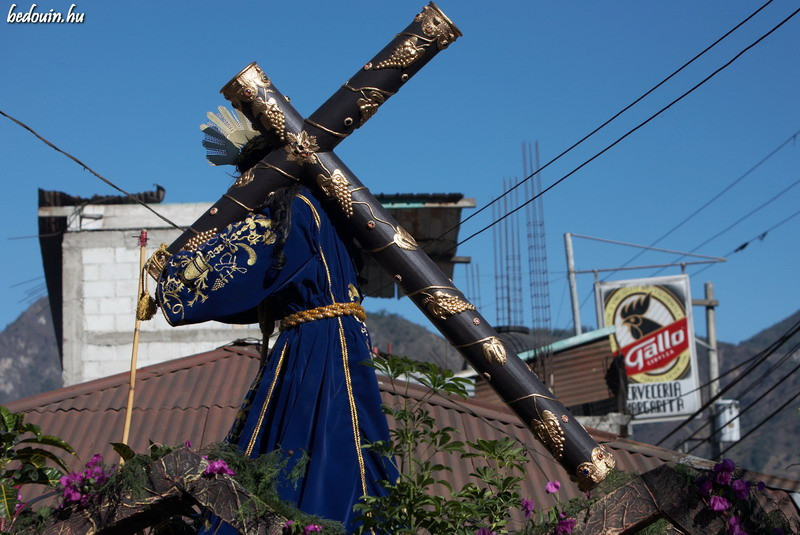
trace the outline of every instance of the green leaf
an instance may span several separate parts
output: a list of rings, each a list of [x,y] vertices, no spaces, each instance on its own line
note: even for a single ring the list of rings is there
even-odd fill
[[[0,483],[0,518],[9,519],[9,520],[13,518],[17,501],[18,491],[12,484],[10,481],[2,480]]]
[[[58,437],[50,435],[42,435],[36,438],[30,438],[19,441],[21,443],[34,443],[40,445],[44,445],[56,447],[66,451],[72,455],[76,455],[74,449],[64,440]]]
[[[31,465],[27,465],[27,470],[21,470],[9,471],[5,473],[12,480],[14,485],[38,484],[55,487],[59,480],[64,474],[60,470],[51,467],[35,468]]]
[[[38,457],[45,457],[55,463],[64,470],[67,470],[67,465],[62,459],[50,451],[38,448],[25,447],[27,448],[21,448],[15,452],[15,459],[23,463],[31,463],[35,460],[39,462]]]
[[[136,454],[129,446],[123,443],[110,443],[115,452],[119,454],[122,459],[127,462],[133,458]]]

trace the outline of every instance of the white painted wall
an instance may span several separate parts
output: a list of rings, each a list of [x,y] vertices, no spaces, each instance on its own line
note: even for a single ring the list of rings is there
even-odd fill
[[[70,223],[63,241],[63,376],[66,386],[129,370],[137,299],[139,254],[138,237],[142,228],[147,228],[149,237],[148,257],[163,243],[170,243],[180,234],[140,205],[91,205],[80,209],[73,207],[40,207],[39,216],[70,216]],[[175,328],[169,326],[159,310],[154,319],[141,323],[137,366],[141,367],[210,350],[240,338],[262,338],[257,325],[235,326],[214,322]],[[211,204],[160,204],[153,206],[157,211],[180,226],[190,226]],[[153,280],[147,277],[152,296],[154,286]]]

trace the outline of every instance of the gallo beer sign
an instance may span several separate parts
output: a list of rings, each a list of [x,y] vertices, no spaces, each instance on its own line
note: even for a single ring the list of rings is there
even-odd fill
[[[598,282],[595,287],[600,326],[614,326],[616,330],[612,338],[612,348],[624,363],[628,381],[627,409],[638,423],[677,418],[694,412],[700,407],[700,400],[688,275],[675,276],[611,282]]]

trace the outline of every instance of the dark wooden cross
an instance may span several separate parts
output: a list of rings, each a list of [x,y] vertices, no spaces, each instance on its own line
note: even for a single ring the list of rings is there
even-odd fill
[[[234,107],[242,111],[268,141],[272,150],[256,167],[242,174],[233,186],[177,240],[167,250],[171,253],[192,248],[229,224],[241,220],[267,196],[269,185],[287,179],[299,181],[314,189],[320,198],[331,200],[325,210],[338,210],[360,245],[372,255],[444,336],[482,376],[568,472],[582,490],[588,490],[603,480],[615,463],[610,453],[597,443],[520,358],[501,341],[497,333],[418,245],[410,234],[400,226],[332,150],[345,138],[361,126],[424,65],[462,34],[432,1],[414,20],[307,119],[301,117],[255,63],[249,65],[220,90]]]

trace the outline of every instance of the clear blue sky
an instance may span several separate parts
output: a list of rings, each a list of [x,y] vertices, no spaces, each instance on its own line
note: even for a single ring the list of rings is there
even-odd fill
[[[410,21],[423,1],[210,2],[79,2],[74,10],[85,13],[84,24],[10,24],[5,21],[12,2],[1,3],[0,48],[3,52],[0,106],[128,191],[150,190],[156,182],[167,188],[166,202],[215,201],[229,184],[228,168],[211,168],[205,160],[198,127],[207,112],[224,103],[218,89],[247,63],[256,60],[301,113],[307,116]],[[483,2],[444,0],[438,3],[465,35],[427,66],[372,119],[336,151],[374,192],[464,192],[482,206],[501,191],[503,178],[522,177],[520,142],[538,140],[545,163],[666,76],[760,6],[762,1],[532,1]],[[571,232],[642,244],[651,243],[742,174],[800,128],[800,106],[797,99],[800,74],[800,14],[698,90],[544,196],[553,327],[571,326],[562,235]],[[1,327],[14,320],[25,307],[25,299],[43,280],[38,240],[15,238],[37,234],[37,187],[85,196],[114,193],[107,186],[6,119],[0,117],[0,158],[5,196],[0,239],[3,246]],[[718,328],[720,340],[738,342],[796,311],[800,304],[798,284],[798,216],[718,265],[693,278],[693,295],[700,298],[704,281],[713,281],[719,301]],[[776,0],[757,17],[616,122],[542,172],[544,185],[554,182],[712,72],[800,6],[797,1]],[[689,251],[800,178],[800,148],[792,142],[658,246]],[[722,256],[800,209],[800,185],[696,252]],[[459,249],[480,265],[483,312],[490,321],[496,317],[490,231]],[[629,259],[634,250],[582,241],[574,244],[578,269],[610,268]],[[368,308],[397,310],[421,323],[426,321],[406,304],[373,300]],[[68,11],[71,2],[41,0],[37,12]],[[490,222],[491,209],[462,228],[463,236]],[[636,261],[651,265],[672,260],[669,255],[649,253]],[[596,321],[590,298],[581,309],[585,325]],[[591,291],[592,275],[579,278],[581,300]],[[459,267],[454,281],[463,287],[465,274]],[[700,309],[695,330],[706,332]],[[32,3],[20,3],[15,10],[28,11]]]

